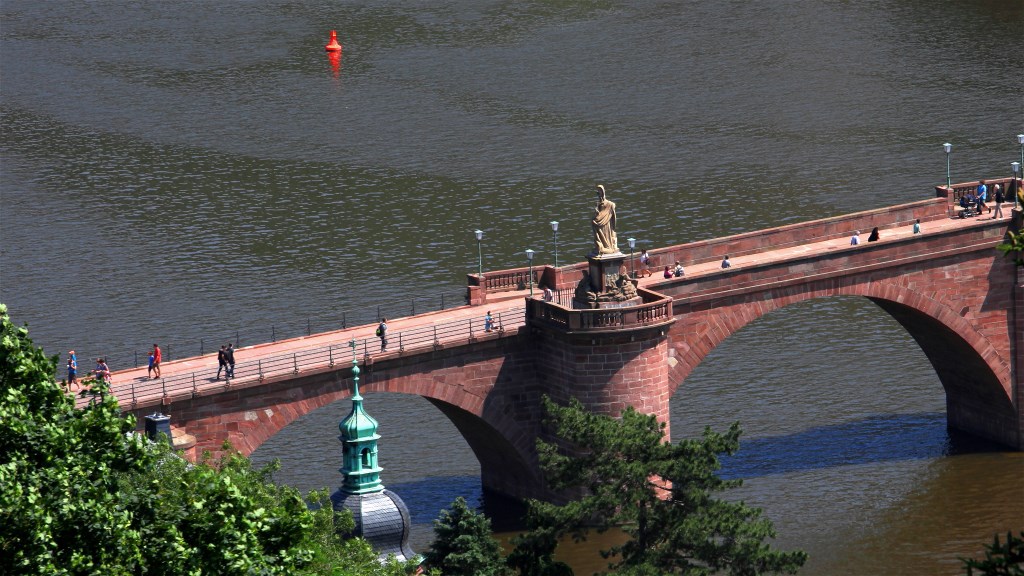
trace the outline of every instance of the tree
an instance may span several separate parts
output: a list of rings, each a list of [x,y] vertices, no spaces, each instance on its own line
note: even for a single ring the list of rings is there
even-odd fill
[[[1013,258],[1015,264],[1019,267],[1024,266],[1024,229],[1015,233],[1012,231],[1008,232],[1005,241],[996,247],[999,250],[1004,253],[1005,256]]]
[[[42,350],[33,346],[26,327],[16,327],[9,318],[6,306],[0,303],[0,452],[0,573],[8,574],[63,574],[92,573],[125,574],[142,559],[142,540],[138,531],[131,528],[132,516],[118,504],[116,472],[142,472],[155,461],[142,440],[132,434],[134,419],[121,417],[115,400],[108,395],[99,396],[88,408],[76,411],[73,398],[66,395],[54,379],[57,357],[47,358]]]
[[[759,509],[717,498],[715,494],[740,485],[741,480],[723,480],[717,476],[720,454],[734,454],[739,448],[740,427],[736,423],[723,435],[706,428],[701,439],[687,439],[674,444],[664,442],[664,424],[659,424],[654,416],[643,415],[628,407],[618,419],[589,412],[575,399],[563,408],[545,397],[546,422],[559,443],[538,441],[541,465],[549,487],[574,497],[564,505],[529,501],[532,530],[554,530],[555,535],[573,534],[575,538],[585,538],[587,530],[603,531],[618,526],[630,537],[626,543],[601,552],[613,573],[637,576],[672,574],[701,575],[724,571],[741,576],[776,572],[793,573],[807,560],[802,551],[784,552],[772,550],[765,540],[776,536],[771,522],[762,517]]]
[[[986,546],[985,559],[980,560],[960,558],[966,569],[966,576],[973,576],[976,568],[978,576],[1024,576],[1024,531],[1021,531],[1018,537],[1011,532],[1007,532],[1005,544],[1000,544],[999,534],[995,534],[992,546]]]
[[[470,508],[460,495],[448,509],[442,510],[439,518],[434,521],[435,539],[425,557],[425,562],[433,569],[438,569],[446,576],[503,576],[509,572],[502,558],[499,544],[491,535],[491,523],[487,517]]]
[[[382,563],[364,539],[342,540],[337,534],[352,528],[351,514],[335,514],[325,494],[310,495],[315,509],[311,511],[296,490],[270,482],[276,464],[255,471],[248,459],[230,451],[217,462],[205,461],[192,465],[179,458],[166,443],[152,443],[135,433],[134,417],[122,415],[113,396],[99,392],[86,408],[76,409],[74,399],[66,395],[54,378],[57,357],[48,358],[29,340],[27,328],[12,324],[5,305],[0,304],[0,509],[0,574],[103,574],[107,575],[252,574],[329,574],[333,576],[401,576],[412,567],[396,562]],[[93,389],[104,391],[102,382],[92,382]]]

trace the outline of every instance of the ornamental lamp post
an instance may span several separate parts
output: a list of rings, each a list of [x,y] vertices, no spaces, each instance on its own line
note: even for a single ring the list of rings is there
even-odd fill
[[[559,222],[557,221],[551,221],[550,224],[553,232],[554,254],[554,267],[558,269],[558,263],[557,240],[557,234]]]
[[[477,241],[478,247],[478,277],[482,280],[483,276],[482,271],[482,249],[481,245],[483,234],[482,230],[477,229],[475,232],[475,236]]]
[[[951,189],[950,166],[950,155],[952,147],[952,144],[948,143],[944,143],[943,146],[946,155],[946,159],[947,189]]]
[[[1017,139],[1020,146],[1021,158],[1018,172],[1022,173],[1020,174],[1023,181],[1024,179],[1024,134],[1018,134]],[[1015,194],[1015,208],[1017,195],[1019,193],[1021,184],[1024,184],[1024,181],[1021,182],[1016,184],[1014,192]]]
[[[636,273],[635,273],[633,257],[636,239],[630,236],[627,240],[630,250],[630,273],[631,278],[636,278]]]
[[[1014,210],[1018,210],[1018,200],[1020,183],[1018,180],[1018,175],[1021,169],[1024,164],[1017,162],[1012,162],[1011,166],[1013,173],[1013,178],[1014,184],[1012,192],[1014,196]]]
[[[530,298],[534,297],[533,296],[533,260],[534,252],[532,249],[528,249],[525,251],[529,264],[529,276],[528,280],[530,288]]]

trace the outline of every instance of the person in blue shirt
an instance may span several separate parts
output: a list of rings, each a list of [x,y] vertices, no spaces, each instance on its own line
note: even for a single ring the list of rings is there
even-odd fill
[[[979,217],[982,213],[983,209],[987,208],[991,213],[991,208],[988,208],[986,204],[987,198],[987,187],[984,180],[981,180],[977,190],[976,200],[977,204],[976,207]]]
[[[493,321],[492,316],[490,311],[488,311],[485,317],[484,322],[485,328],[485,332],[491,332],[493,329]]]
[[[728,255],[725,255],[722,262],[721,263],[721,268],[726,269],[724,268],[729,268],[731,265]]]

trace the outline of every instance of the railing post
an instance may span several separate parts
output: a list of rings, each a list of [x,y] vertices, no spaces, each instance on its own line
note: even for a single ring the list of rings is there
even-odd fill
[[[276,330],[274,325],[272,325],[272,342],[276,342]]]
[[[441,302],[440,309],[443,310],[445,309],[444,293],[441,293]]]
[[[310,336],[311,334],[311,322],[309,317],[307,315],[307,336]]]
[[[204,354],[204,341],[201,337],[200,344],[200,356],[203,356]]]
[[[398,332],[399,340],[399,353],[404,352],[404,345],[402,339],[402,332]]]
[[[332,345],[329,345],[329,366],[333,367],[334,366],[333,355]]]
[[[162,393],[165,398],[167,394],[166,391],[166,385],[165,378],[161,377]]]
[[[377,308],[377,321],[379,322],[381,318],[380,307],[380,305],[378,305]]]
[[[437,336],[437,328],[435,324],[433,327],[434,346],[438,346],[439,342]]]
[[[134,364],[137,369],[139,365],[138,362],[138,357],[137,350],[135,350],[134,352],[133,350],[134,358]]]
[[[238,330],[236,330],[236,334],[235,347],[238,348],[239,346],[239,335]]]
[[[193,396],[197,393],[197,386],[195,376],[195,372],[192,372]]]
[[[415,306],[415,297],[413,297],[411,301],[411,315],[414,316],[416,315]]]
[[[131,388],[132,404],[133,406],[137,403],[135,389],[134,384],[134,380],[132,380],[131,383]],[[70,390],[70,385],[69,388]]]
[[[258,376],[261,381],[264,379],[264,375],[262,371],[262,365],[261,360],[262,359],[258,360]]]
[[[346,314],[347,313],[343,312],[342,323],[342,327],[343,329],[347,329],[347,321]]]
[[[171,346],[168,342],[167,349],[167,359],[169,362],[172,358]]]
[[[293,374],[298,374],[299,371],[297,363],[297,356],[294,352],[293,355]]]

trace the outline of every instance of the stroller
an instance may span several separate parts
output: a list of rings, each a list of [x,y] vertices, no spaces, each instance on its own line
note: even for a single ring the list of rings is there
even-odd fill
[[[973,217],[977,215],[975,208],[975,203],[970,201],[967,197],[961,197],[959,203],[962,209],[958,214],[959,219],[963,219]]]

